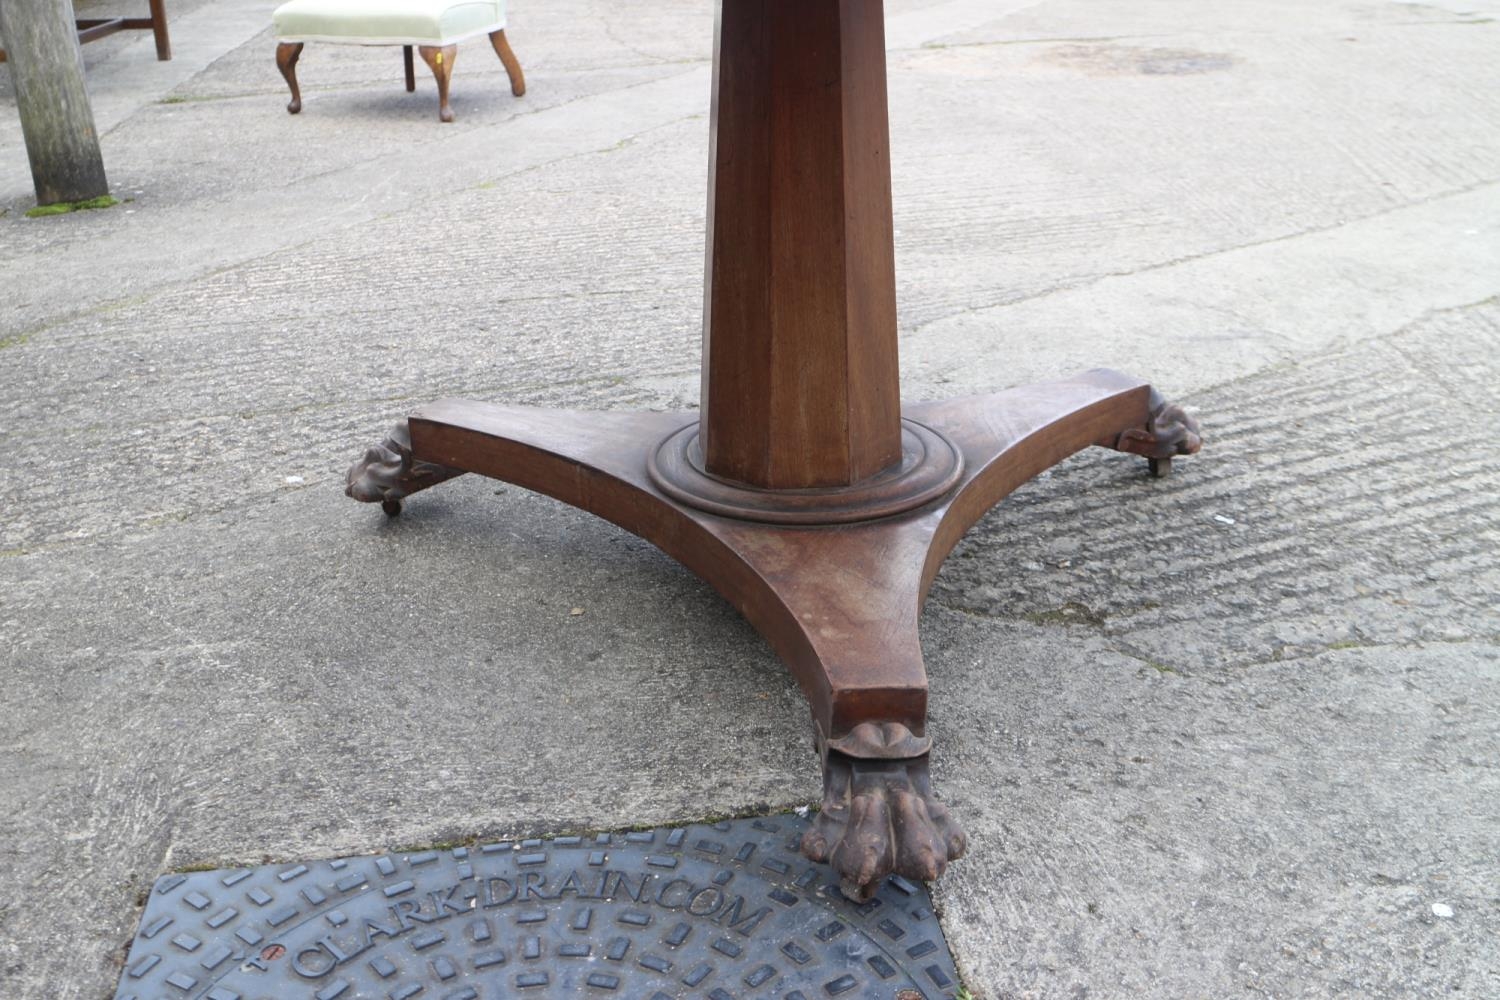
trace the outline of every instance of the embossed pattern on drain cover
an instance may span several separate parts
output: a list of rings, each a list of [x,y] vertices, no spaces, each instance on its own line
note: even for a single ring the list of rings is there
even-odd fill
[[[958,988],[954,966],[924,888],[894,876],[869,902],[857,905],[841,895],[836,874],[797,853],[806,820],[780,816],[691,827],[495,844],[489,846],[169,875],[155,883],[125,966],[116,1000],[347,1000],[429,998],[436,1000],[495,1000],[512,997],[617,997],[631,1000],[779,998],[783,1000],[953,998]]]

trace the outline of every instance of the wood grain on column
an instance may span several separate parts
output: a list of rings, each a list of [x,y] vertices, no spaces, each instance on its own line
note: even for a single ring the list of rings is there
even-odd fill
[[[897,324],[883,2],[844,0],[840,3],[843,40],[843,159],[845,174],[844,212],[846,268],[846,357],[849,368],[849,411],[852,470],[857,479],[873,474],[900,456],[899,425],[901,407],[897,347]]]
[[[901,449],[883,20],[881,0],[722,0],[716,52],[705,327],[702,441],[707,472],[763,488],[831,487],[859,482],[898,461]]]

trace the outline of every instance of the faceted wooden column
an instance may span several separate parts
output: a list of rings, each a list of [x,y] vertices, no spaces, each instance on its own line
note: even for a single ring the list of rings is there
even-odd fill
[[[702,461],[709,474],[767,490],[851,485],[895,464],[902,455],[882,0],[723,0],[715,55],[701,433]]]

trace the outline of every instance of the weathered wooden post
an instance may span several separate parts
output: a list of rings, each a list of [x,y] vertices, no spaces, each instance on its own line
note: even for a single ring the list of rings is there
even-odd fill
[[[88,94],[85,88],[81,51],[76,33],[72,0],[0,0],[0,38],[4,38],[38,202],[43,205],[86,200],[108,195],[108,185]]]

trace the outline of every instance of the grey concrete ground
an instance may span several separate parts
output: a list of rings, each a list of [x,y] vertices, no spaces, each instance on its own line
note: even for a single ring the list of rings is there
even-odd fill
[[[469,477],[419,497],[396,522],[341,496],[343,468],[407,408],[443,394],[598,408],[691,406],[696,401],[711,14],[707,0],[516,0],[511,34],[532,89],[518,101],[482,42],[462,46],[455,73],[457,124],[439,126],[431,80],[405,95],[396,50],[309,46],[302,63],[306,110],[289,118],[261,0],[173,2],[176,60],[154,63],[149,36],[115,36],[85,49],[117,209],[30,221],[30,183],[7,75],[0,69],[0,960],[0,997],[24,1000],[109,996],[144,888],[171,867],[330,855],[464,838],[672,821],[812,803],[818,788],[801,699],[763,643],[710,590],[645,544],[549,500]],[[1103,364],[1143,374],[1201,415],[1210,444],[1171,481],[1151,482],[1125,457],[1086,452],[1021,491],[974,530],[941,573],[924,619],[939,789],[971,831],[972,851],[935,888],[960,969],[985,998],[1500,996],[1500,459],[1500,2],[1365,0],[889,0],[890,73],[904,384],[910,398],[983,391]]]

